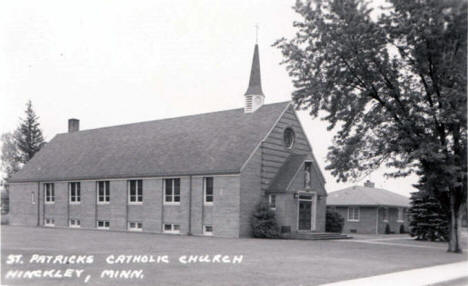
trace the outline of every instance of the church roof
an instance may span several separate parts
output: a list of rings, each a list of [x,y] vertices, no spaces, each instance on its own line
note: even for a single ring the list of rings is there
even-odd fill
[[[261,75],[260,68],[259,53],[258,44],[256,44],[254,49],[254,53],[252,63],[251,72],[249,81],[249,85],[245,95],[263,95],[262,87],[261,82]]]
[[[277,120],[288,106],[289,101],[261,106],[255,113],[244,113],[243,108],[224,111],[152,121],[66,133],[57,135],[28,162],[24,167],[8,181],[12,182],[22,182],[68,180],[117,178],[207,174],[238,173],[259,144],[267,135]]]
[[[350,205],[361,206],[386,206],[409,207],[409,198],[392,192],[387,190],[378,188],[362,186],[353,186],[341,190],[328,193],[327,201],[327,205],[336,206],[346,206]]]

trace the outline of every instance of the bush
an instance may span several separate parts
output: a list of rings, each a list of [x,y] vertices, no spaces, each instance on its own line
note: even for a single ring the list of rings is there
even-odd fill
[[[265,201],[261,201],[263,202],[258,203],[254,212],[251,218],[251,224],[253,236],[257,238],[279,238],[279,229],[278,224],[276,220],[275,213],[271,210],[269,204]]]
[[[401,224],[400,227],[399,233],[402,234],[406,233],[406,232],[405,228],[403,224]]]
[[[385,234],[391,234],[392,232],[390,228],[390,226],[387,222],[385,229]]]
[[[344,218],[337,212],[327,209],[326,214],[326,232],[332,232],[341,233],[343,229],[344,223]]]

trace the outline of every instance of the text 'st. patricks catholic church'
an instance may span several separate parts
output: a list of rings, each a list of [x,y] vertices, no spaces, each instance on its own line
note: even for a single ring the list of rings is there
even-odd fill
[[[326,192],[324,186],[324,179],[313,155],[312,150],[291,102],[265,104],[261,83],[258,45],[255,46],[249,84],[245,97],[245,108],[80,131],[78,119],[70,119],[68,123],[69,132],[57,135],[29,162],[10,181],[10,196],[11,224],[19,225],[138,231],[158,233],[173,233],[227,237],[245,237],[251,235],[250,219],[257,203],[263,199],[268,200],[277,217],[282,232],[324,232],[325,226]]]

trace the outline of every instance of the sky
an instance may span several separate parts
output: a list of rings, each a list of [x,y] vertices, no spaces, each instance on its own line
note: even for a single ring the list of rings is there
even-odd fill
[[[264,0],[213,1],[203,0],[169,1],[86,1],[2,1],[0,8],[0,133],[13,131],[19,125],[19,118],[24,116],[25,103],[31,100],[46,139],[50,141],[56,134],[67,132],[67,119],[80,118],[80,130],[244,107],[244,93],[247,87],[258,23],[258,38],[263,89],[266,104],[290,100],[294,87],[282,62],[282,54],[271,45],[281,37],[292,38],[295,32],[292,23],[298,17],[292,9],[295,0],[270,1]],[[326,190],[330,192],[354,185],[362,185],[368,178],[379,187],[404,195],[416,190],[411,186],[418,181],[416,176],[401,179],[385,178],[383,167],[370,175],[352,182],[340,183],[325,169],[327,149],[331,144],[335,131],[326,131],[327,123],[317,118],[311,118],[307,111],[299,111],[298,114],[326,180]]]

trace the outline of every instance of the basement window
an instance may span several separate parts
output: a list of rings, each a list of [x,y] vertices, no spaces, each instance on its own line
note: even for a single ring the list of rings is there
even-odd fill
[[[44,226],[53,227],[55,226],[55,223],[53,218],[45,218],[44,225]]]
[[[97,228],[100,229],[109,229],[110,223],[109,221],[105,220],[98,220],[97,223]]]
[[[203,234],[208,236],[212,236],[213,234],[213,227],[210,225],[204,225],[203,228]]]
[[[69,227],[74,228],[79,228],[80,226],[80,220],[78,219],[70,219],[69,222]]]
[[[128,230],[131,231],[142,231],[142,222],[129,222],[128,225]]]
[[[176,234],[180,233],[180,226],[175,224],[164,224],[164,227],[163,232],[165,233],[169,233]]]

